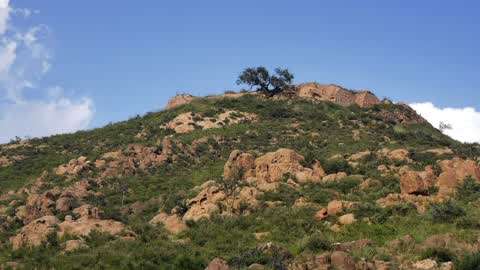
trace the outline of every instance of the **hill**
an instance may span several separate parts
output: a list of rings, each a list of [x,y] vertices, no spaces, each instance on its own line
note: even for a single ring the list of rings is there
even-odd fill
[[[406,105],[379,100],[371,91],[352,91],[339,86],[308,83],[272,97],[253,92],[227,93],[219,96],[201,97],[182,95],[172,99],[165,110],[148,114],[93,130],[15,142],[0,146],[0,268],[38,269],[241,269],[454,269],[474,269],[480,260],[480,209],[480,146],[473,144],[462,144],[442,134]]]

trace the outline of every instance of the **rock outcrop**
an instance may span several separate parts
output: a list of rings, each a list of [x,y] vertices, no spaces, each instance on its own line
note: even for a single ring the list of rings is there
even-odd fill
[[[361,107],[369,107],[380,103],[380,101],[374,94],[369,91],[361,91],[357,92],[345,89],[337,85],[332,84],[324,85],[326,84],[310,83],[305,83],[297,86],[297,95],[300,97],[313,100],[325,101],[329,101],[343,106],[349,106],[355,104]]]
[[[66,216],[65,221],[59,224],[58,225],[58,236],[61,237],[65,235],[80,236],[78,237],[88,236],[92,231],[96,231],[113,235],[118,235],[124,231],[125,227],[122,223],[117,221],[111,220],[106,220],[100,219],[95,216],[83,216],[76,220],[69,216]]]
[[[60,221],[54,216],[45,216],[31,222],[25,226],[21,229],[20,233],[9,239],[13,249],[18,249],[22,247],[33,247],[38,246],[47,241],[49,235],[55,233],[56,226]]]
[[[467,177],[471,177],[475,180],[480,181],[480,168],[479,164],[475,161],[471,160],[466,160],[458,158],[455,158],[451,160],[446,160],[439,162],[442,172],[438,178],[437,185],[439,188],[439,193],[444,194],[449,194],[455,191],[455,190]]]
[[[172,109],[185,104],[191,103],[194,99],[195,98],[191,95],[187,94],[179,94],[181,95],[177,95],[170,99],[167,104],[166,107],[167,110]]]
[[[205,117],[200,114],[196,114],[192,112],[183,113],[179,115],[169,122],[162,127],[167,129],[171,129],[178,133],[188,133],[193,131],[196,129],[205,129],[220,128],[224,126],[245,122],[249,122],[253,121],[257,118],[256,115],[249,113],[234,111],[227,111],[212,117]]]
[[[72,160],[67,163],[68,164],[61,165],[56,168],[55,173],[60,176],[76,176],[80,174],[84,170],[88,169],[91,164],[90,163],[87,159],[87,157],[82,156],[80,157]]]
[[[427,166],[424,171],[419,172],[417,171],[407,171],[402,174],[400,180],[400,184],[401,192],[405,194],[415,194],[420,195],[418,194],[428,195],[429,189],[433,187],[435,183],[436,179],[436,175],[431,166]]]

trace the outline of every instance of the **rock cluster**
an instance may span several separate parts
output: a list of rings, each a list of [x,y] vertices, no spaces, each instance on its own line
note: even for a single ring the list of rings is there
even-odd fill
[[[101,177],[105,178],[130,175],[134,174],[138,171],[143,171],[153,167],[162,166],[173,154],[173,141],[168,137],[164,137],[161,143],[161,148],[145,146],[138,144],[132,144],[127,146],[126,149],[106,153],[100,158],[95,161],[95,167],[101,171]]]
[[[235,111],[227,111],[222,113],[221,113],[214,117],[203,117],[202,115],[191,112],[182,113],[166,124],[162,127],[167,129],[171,129],[178,133],[188,133],[193,131],[196,129],[207,129],[218,128],[229,125],[236,124],[243,122],[249,122],[253,121],[257,118],[255,114]]]
[[[56,168],[55,173],[60,176],[75,176],[79,175],[82,171],[86,170],[90,167],[91,163],[91,162],[87,160],[87,157],[82,156],[78,158],[70,160],[67,164],[65,164],[61,165]]]
[[[18,249],[22,247],[27,246],[31,247],[38,246],[47,241],[49,235],[55,233],[56,226],[60,221],[54,216],[49,215],[37,219],[31,222],[27,225],[22,228],[18,234],[10,239],[13,249]]]
[[[252,185],[256,186],[260,190],[266,191],[274,189],[279,185],[284,175],[288,174],[296,179],[299,183],[316,182],[321,182],[326,173],[318,162],[314,164],[312,168],[307,168],[300,164],[304,161],[304,157],[292,150],[283,148],[274,152],[270,152],[255,159],[251,153],[243,153],[237,150],[232,152],[225,166],[224,173],[225,178],[239,177],[245,180]]]
[[[349,106],[355,104],[361,107],[369,107],[380,103],[379,99],[375,95],[369,91],[365,91],[355,92],[341,87],[337,85],[329,84],[328,85],[315,83],[305,83],[297,86],[297,95],[300,97],[309,99],[313,100],[328,101],[344,106]]]

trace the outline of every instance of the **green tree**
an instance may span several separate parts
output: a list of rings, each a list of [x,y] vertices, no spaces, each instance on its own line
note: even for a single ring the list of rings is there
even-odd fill
[[[275,68],[275,75],[270,75],[269,71],[265,67],[261,66],[259,67],[254,67],[246,68],[240,75],[237,80],[237,84],[245,84],[250,86],[251,88],[256,87],[256,90],[264,93],[271,96],[280,93],[285,90],[291,87],[292,82],[295,76],[287,70],[289,69]]]

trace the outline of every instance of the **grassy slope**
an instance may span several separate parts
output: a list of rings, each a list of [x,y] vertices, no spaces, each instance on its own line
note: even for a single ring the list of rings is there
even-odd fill
[[[214,257],[223,257],[239,267],[255,262],[273,263],[271,258],[265,258],[255,253],[257,242],[252,233],[270,231],[266,241],[272,241],[286,248],[295,255],[305,252],[318,252],[320,248],[316,244],[320,233],[322,241],[333,242],[369,238],[379,246],[406,234],[412,234],[418,242],[435,233],[452,232],[460,237],[469,239],[478,234],[474,226],[461,228],[454,223],[444,224],[422,217],[410,208],[387,210],[378,209],[373,202],[391,192],[399,192],[398,180],[381,177],[375,169],[383,161],[369,159],[353,170],[345,163],[327,161],[334,154],[347,155],[368,149],[375,150],[385,147],[410,149],[414,159],[420,163],[419,167],[436,162],[436,156],[420,153],[426,149],[448,146],[461,155],[480,155],[474,147],[460,144],[446,137],[429,125],[402,126],[384,122],[375,115],[378,110],[393,110],[396,105],[382,105],[369,109],[354,107],[345,108],[329,103],[314,104],[306,101],[283,101],[266,100],[251,96],[236,99],[202,99],[173,110],[152,113],[98,129],[32,140],[29,147],[1,151],[0,155],[24,155],[25,159],[10,167],[0,169],[0,191],[22,187],[37,177],[44,171],[84,154],[93,160],[103,153],[121,148],[133,142],[153,146],[170,132],[159,127],[182,112],[192,111],[208,116],[230,109],[256,113],[260,118],[259,122],[209,130],[198,130],[188,134],[174,134],[175,138],[188,145],[197,138],[218,135],[226,137],[225,144],[215,146],[216,153],[199,153],[199,158],[195,163],[185,156],[177,163],[162,167],[150,173],[111,181],[127,181],[129,189],[125,205],[139,201],[146,202],[153,198],[162,197],[164,204],[151,205],[138,216],[121,214],[120,194],[113,184],[100,190],[106,195],[103,201],[98,203],[109,216],[127,223],[139,236],[135,241],[114,240],[102,235],[93,235],[88,240],[89,249],[65,255],[60,254],[60,242],[31,250],[11,251],[7,244],[0,247],[0,262],[20,260],[28,267],[67,269],[93,268],[102,269],[158,269],[159,264],[162,269],[203,269],[208,261]],[[221,178],[224,163],[233,149],[252,150],[263,152],[275,150],[281,147],[292,148],[305,156],[307,164],[319,159],[329,172],[345,170],[352,174],[360,174],[378,179],[384,184],[380,187],[363,192],[356,188],[358,182],[352,178],[339,185],[311,185],[296,191],[284,186],[277,192],[265,194],[263,200],[283,200],[286,206],[273,209],[264,208],[251,215],[242,217],[216,217],[211,220],[190,224],[190,229],[177,237],[188,241],[175,241],[161,228],[150,227],[147,222],[160,207],[171,209],[180,199],[191,196],[191,188],[208,180]],[[316,222],[311,209],[292,209],[291,205],[300,195],[323,205],[335,197],[345,199],[363,201],[368,207],[359,210],[357,216],[375,216],[374,222],[361,221],[338,234],[332,233],[324,223]],[[361,130],[361,140],[355,141],[351,135],[354,129]],[[135,135],[145,129],[149,135],[146,139],[136,139]],[[383,256],[377,251],[365,251],[368,256]],[[15,232],[11,230],[1,234],[4,240]]]

